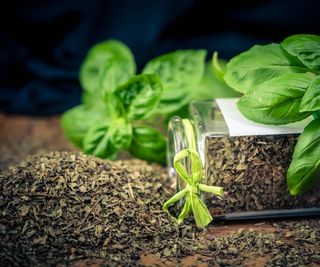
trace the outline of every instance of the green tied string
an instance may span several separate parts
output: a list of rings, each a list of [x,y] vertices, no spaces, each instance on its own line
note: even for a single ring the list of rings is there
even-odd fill
[[[202,228],[206,227],[212,220],[212,217],[207,207],[199,197],[201,191],[211,193],[219,197],[223,196],[223,191],[222,187],[214,186],[209,186],[198,182],[202,179],[202,165],[201,161],[200,156],[196,150],[190,149],[184,149],[176,154],[174,158],[174,167],[177,173],[181,178],[185,182],[186,186],[184,189],[177,193],[167,201],[163,204],[163,210],[176,220],[178,224],[182,223],[183,221],[189,214],[192,210],[196,223],[197,227]],[[178,201],[185,196],[185,202],[181,212],[177,219],[171,214],[168,209],[172,204]],[[189,158],[191,165],[191,173],[189,174],[186,169],[180,161],[186,158]]]

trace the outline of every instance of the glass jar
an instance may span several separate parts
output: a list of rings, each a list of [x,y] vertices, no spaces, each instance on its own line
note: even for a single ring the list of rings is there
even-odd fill
[[[170,119],[168,130],[168,168],[169,174],[176,185],[178,191],[183,187],[182,180],[177,175],[173,167],[173,159],[175,154],[183,149],[193,146],[199,153],[203,166],[203,184],[223,187],[225,193],[223,198],[219,199],[209,194],[202,195],[211,213],[215,216],[228,219],[265,218],[316,215],[320,215],[320,199],[319,188],[315,188],[308,192],[299,196],[291,196],[288,190],[286,180],[286,174],[299,133],[256,135],[231,136],[222,112],[215,100],[192,102],[189,107],[190,119],[183,119],[176,116]],[[189,162],[184,162],[187,168]],[[191,135],[194,140],[190,140]]]

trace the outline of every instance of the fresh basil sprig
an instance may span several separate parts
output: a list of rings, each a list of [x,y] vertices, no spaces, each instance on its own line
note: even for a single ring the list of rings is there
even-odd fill
[[[306,127],[300,136],[294,151],[291,163],[287,173],[287,183],[291,194],[296,195],[307,191],[320,182],[320,121],[318,116],[320,109],[320,36],[304,34],[290,36],[278,44],[257,45],[230,60],[223,77],[228,85],[234,89],[244,94],[237,103],[238,108],[245,117],[259,123],[279,125],[298,121],[312,115],[315,119]]]
[[[138,147],[136,143],[132,142],[133,136],[133,128],[132,123],[137,119],[144,119],[151,115],[160,99],[162,91],[162,86],[158,76],[154,74],[142,74],[134,76],[126,83],[115,90],[114,93],[108,93],[95,105],[90,105],[82,104],[64,113],[62,117],[62,125],[67,136],[71,141],[85,152],[103,158],[115,159],[119,151],[129,149],[134,153],[135,149],[143,149]],[[163,158],[155,157],[151,160],[163,163]],[[159,139],[157,131],[154,135],[155,143]],[[147,151],[151,153],[151,148]],[[153,153],[158,153],[158,149]]]
[[[170,114],[177,111],[191,100],[192,90],[196,89],[204,74],[206,50],[178,50],[152,59],[145,67],[140,75],[136,75],[136,66],[132,52],[126,45],[116,40],[109,40],[95,45],[90,49],[80,68],[80,83],[83,89],[82,104],[65,112],[62,117],[62,126],[68,139],[85,152],[100,157],[114,159],[120,150],[128,150],[135,156],[147,160],[165,164],[166,140],[161,132],[149,126],[144,126],[143,123],[150,124],[147,120],[153,113]],[[136,126],[136,121],[139,121],[139,126]]]

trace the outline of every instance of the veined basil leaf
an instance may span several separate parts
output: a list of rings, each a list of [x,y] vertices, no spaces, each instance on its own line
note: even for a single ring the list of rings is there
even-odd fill
[[[133,75],[135,74],[136,68],[133,55],[128,47],[119,41],[113,40],[100,43],[93,46],[89,51],[87,56],[83,62],[80,69],[80,82],[83,88],[88,91],[99,92],[113,92],[115,88],[124,83]]]
[[[123,117],[123,119],[126,115],[126,110],[123,101],[116,95],[111,93],[107,93],[103,98],[103,99],[105,110],[106,117],[113,119]]]
[[[180,50],[157,57],[148,62],[143,71],[143,73],[152,74],[158,74],[163,86],[163,93],[158,107],[156,112],[163,113],[173,112],[177,110],[189,101],[191,92],[192,90],[196,90],[196,86],[200,81],[204,72],[206,52],[205,50]]]
[[[259,85],[240,98],[237,105],[242,114],[249,119],[259,123],[270,124],[285,124],[301,120],[307,117],[312,113],[308,112],[299,112],[301,100],[311,81],[314,76],[311,74],[304,73],[286,74],[269,80]]]
[[[291,73],[302,73],[307,72],[310,70],[296,59],[284,51],[279,44],[270,44],[265,46],[257,45],[233,58],[228,62],[226,71],[224,78],[227,84],[231,87],[240,92],[245,93],[253,89],[253,88],[266,81],[284,74]]]
[[[127,64],[129,64],[124,60],[118,60],[114,59],[110,64],[106,65],[103,73],[100,86],[102,91],[107,93],[112,92],[119,86],[123,84],[131,77],[135,74],[135,70],[134,72]]]
[[[313,80],[312,80],[307,90],[302,99],[300,106],[300,112],[311,111],[316,111],[320,110],[320,76],[318,76]]]
[[[66,111],[62,116],[61,121],[62,127],[67,138],[78,147],[83,148],[83,140],[89,128],[98,121],[102,119],[105,115],[104,111],[100,108],[90,108],[84,105],[80,105]]]
[[[85,153],[94,155],[101,158],[105,158],[114,159],[117,155],[118,151],[122,149],[126,149],[130,146],[131,142],[132,132],[131,124],[127,123],[124,118],[118,118],[108,121],[107,119],[94,124],[88,131],[84,139],[83,148]]]
[[[281,46],[290,54],[298,58],[304,65],[313,70],[320,70],[320,36],[315,35],[303,34],[299,34],[297,35],[293,35],[288,37],[283,41],[281,42]]]
[[[292,195],[296,195],[301,194],[307,191],[320,182],[320,119],[316,119],[311,122],[304,130],[302,134],[300,135],[297,143],[292,157],[292,161],[287,172],[287,182],[289,190]]]
[[[176,98],[175,99],[173,95],[171,99],[164,99],[160,100],[159,104],[157,105],[155,113],[163,115],[172,114],[173,114],[189,103],[191,99],[191,95],[189,92],[184,98],[180,96]]]
[[[154,128],[147,126],[138,126],[133,128],[133,133],[132,142],[129,150],[131,154],[138,158],[163,164],[167,163],[166,162],[166,141],[164,137],[160,131]]]
[[[114,93],[120,100],[124,107],[126,111],[126,115],[129,120],[135,120],[144,119],[151,115],[155,109],[160,99],[162,91],[162,86],[158,75],[154,74],[140,74],[142,75],[137,75],[129,79],[129,81],[122,86],[118,87]]]

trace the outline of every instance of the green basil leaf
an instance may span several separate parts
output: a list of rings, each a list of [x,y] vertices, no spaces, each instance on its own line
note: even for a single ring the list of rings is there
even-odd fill
[[[136,68],[133,55],[128,47],[119,41],[111,40],[110,41],[102,42],[95,45],[90,49],[87,56],[83,62],[80,69],[80,82],[83,88],[88,91],[92,91],[96,93],[101,92],[104,94],[106,92],[112,92],[120,85],[126,82],[131,76],[135,74]]]
[[[83,140],[89,128],[96,122],[103,119],[104,114],[102,110],[97,108],[98,109],[89,108],[84,105],[80,105],[66,111],[61,118],[61,124],[65,134],[70,141],[78,147],[83,148]]]
[[[304,65],[313,70],[320,70],[320,36],[315,35],[303,34],[299,34],[297,35],[293,35],[288,37],[283,41],[281,42],[281,46],[290,54],[298,58]]]
[[[147,64],[143,70],[143,73],[152,74],[158,74],[163,86],[163,93],[159,104],[157,108],[157,112],[164,113],[172,112],[177,110],[189,101],[192,90],[196,90],[196,86],[200,81],[204,72],[206,52],[205,50],[180,50],[156,57],[149,62]]]
[[[300,113],[299,110],[301,100],[311,81],[314,75],[305,73],[306,74],[299,73],[301,74],[285,74],[267,81],[256,87],[240,98],[237,105],[242,114],[249,119],[259,123],[270,124],[285,124],[304,119],[310,115],[310,112],[304,112]]]
[[[312,80],[307,90],[302,99],[300,106],[300,112],[311,111],[315,111],[320,110],[320,76],[318,76],[313,80]]]
[[[212,70],[215,75],[216,78],[223,81],[223,77],[226,71],[226,63],[218,58],[218,52],[215,51],[213,54],[212,61],[211,60],[212,66]]]
[[[122,86],[118,87],[114,93],[120,100],[123,105],[127,115],[126,115],[129,120],[135,120],[144,119],[150,116],[155,109],[160,99],[162,91],[162,86],[158,75],[152,74],[140,74],[142,75],[137,75],[129,79],[129,81]]]
[[[191,99],[194,100],[201,100],[219,98],[235,97],[239,97],[240,93],[236,91],[227,85],[223,79],[217,77],[216,73],[212,70],[212,65],[207,63],[204,74],[200,83],[198,84],[197,89],[192,92]]]
[[[97,109],[101,109],[101,110],[105,109],[104,96],[99,92],[87,91],[83,90],[82,93],[81,100],[82,104],[88,107],[89,108]]]
[[[311,122],[304,130],[302,134],[300,135],[297,143],[292,157],[292,161],[287,172],[287,182],[289,190],[292,195],[296,195],[301,194],[311,189],[316,185],[320,183],[320,119],[316,119]]]
[[[160,131],[154,128],[147,126],[138,126],[133,128],[133,133],[132,142],[129,150],[131,154],[138,158],[153,162],[157,162],[162,164],[166,164],[166,141],[164,137]]]
[[[309,71],[303,64],[293,57],[288,54],[281,48],[279,44],[270,44],[265,46],[255,45],[250,49],[234,57],[228,62],[226,71],[224,78],[227,84],[231,87],[240,92],[245,93],[251,90],[258,85],[266,81],[284,74],[291,73],[303,73]]]
[[[116,95],[111,93],[107,93],[103,98],[104,106],[106,116],[110,121],[110,119],[114,119],[122,117],[126,117],[126,110],[124,106],[125,103],[123,103],[122,99],[121,99]]]
[[[189,92],[184,98],[180,96],[180,97],[168,99],[161,99],[156,109],[155,113],[158,114],[164,115],[169,114],[174,114],[184,106],[188,104],[191,100],[191,95]]]
[[[118,151],[123,149],[127,149],[131,144],[132,132],[131,124],[127,123],[124,118],[118,118],[109,121],[107,120],[98,122],[92,125],[85,136],[83,144],[83,148],[85,153],[94,155],[101,158],[105,158],[114,159],[117,155]]]

